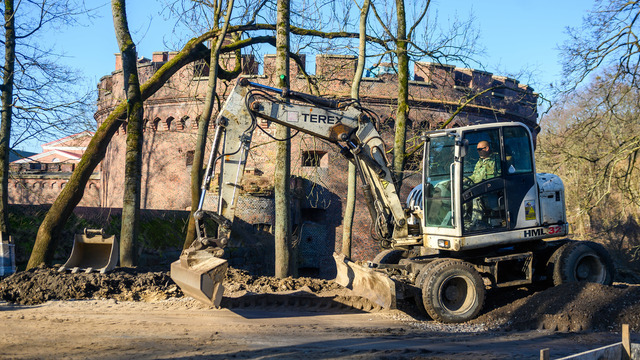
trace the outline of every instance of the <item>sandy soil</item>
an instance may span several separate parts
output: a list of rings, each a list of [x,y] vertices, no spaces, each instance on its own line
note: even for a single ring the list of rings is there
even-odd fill
[[[489,292],[484,310],[480,317],[465,324],[449,325],[435,323],[418,312],[412,301],[399,301],[399,310],[382,311],[371,306],[331,281],[312,279],[280,279],[253,276],[232,268],[227,275],[223,309],[212,309],[184,296],[165,271],[149,271],[142,269],[119,269],[109,274],[61,274],[52,269],[41,268],[34,271],[22,272],[0,281],[0,358],[19,359],[49,358],[92,359],[139,358],[144,359],[229,359],[236,358],[247,359],[353,359],[538,359],[540,349],[550,348],[552,359],[620,341],[620,324],[629,323],[636,334],[640,331],[640,286],[624,283],[607,286],[592,284],[570,284],[548,289],[510,289]],[[632,336],[633,342],[640,342],[640,337]]]
[[[13,359],[63,358],[70,359],[304,359],[537,359],[541,348],[551,348],[552,357],[570,354],[619,341],[621,335],[614,333],[561,333],[549,331],[501,332],[488,332],[464,325],[446,327],[429,321],[417,321],[398,311],[369,312],[314,312],[278,308],[274,309],[209,309],[188,298],[171,298],[166,300],[142,302],[103,300],[51,301],[36,306],[22,306],[0,303],[0,346],[2,358]]]

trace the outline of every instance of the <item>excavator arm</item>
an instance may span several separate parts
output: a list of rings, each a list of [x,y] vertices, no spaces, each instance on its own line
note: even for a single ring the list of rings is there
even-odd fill
[[[194,215],[197,231],[197,238],[189,249],[185,250],[178,261],[172,264],[172,278],[188,295],[214,306],[219,306],[223,290],[221,285],[227,265],[222,258],[224,247],[228,244],[239,196],[242,189],[242,179],[249,152],[253,134],[258,126],[258,117],[322,139],[339,147],[342,154],[355,163],[361,182],[368,209],[372,218],[378,240],[391,244],[394,239],[405,239],[408,233],[404,210],[398,196],[385,154],[383,141],[373,122],[374,113],[360,107],[356,100],[338,101],[297,92],[278,89],[240,79],[232,90],[216,120],[216,129],[206,171],[203,179],[200,200]],[[209,230],[207,224],[212,221],[217,225]],[[218,183],[213,184],[218,170]],[[348,267],[344,272],[354,272]],[[343,259],[340,263],[349,263]]]

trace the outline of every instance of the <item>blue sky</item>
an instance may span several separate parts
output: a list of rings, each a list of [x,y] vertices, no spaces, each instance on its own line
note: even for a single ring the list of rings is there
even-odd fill
[[[520,78],[521,82],[530,84],[538,91],[544,92],[547,85],[559,79],[561,68],[558,47],[567,37],[565,31],[566,26],[579,26],[586,11],[593,6],[593,1],[577,0],[552,1],[548,0],[529,1],[515,0],[456,0],[433,0],[432,5],[438,12],[440,22],[456,16],[467,17],[471,12],[480,31],[480,44],[485,50],[485,54],[479,59],[487,71],[502,75],[514,75],[526,71],[533,74],[533,78]],[[83,21],[87,25],[49,34],[47,41],[56,45],[57,49],[66,56],[60,60],[82,71],[87,79],[87,86],[95,87],[102,76],[110,74],[114,69],[114,53],[118,52],[110,10],[110,0],[87,0],[88,6],[97,8],[97,17],[90,21]],[[166,50],[165,41],[172,41],[172,21],[167,21],[157,0],[128,0],[127,7],[130,27],[140,56],[151,58],[153,52]],[[38,144],[30,144],[27,150],[40,151]]]
[[[540,84],[550,83],[558,78],[560,69],[557,46],[566,39],[565,28],[569,26],[579,26],[586,11],[593,6],[593,1],[577,0],[551,1],[547,0],[532,1],[512,0],[459,0],[455,1],[435,0],[432,6],[438,10],[440,22],[457,15],[465,17],[472,13],[480,30],[480,44],[487,50],[481,61],[491,72],[501,70],[514,75],[524,69],[532,70],[537,74],[536,82]],[[52,39],[66,55],[70,65],[81,69],[95,83],[103,76],[113,71],[114,55],[118,50],[114,34],[109,1],[88,1],[99,9],[99,17],[86,27],[70,29],[56,35]],[[130,25],[140,56],[151,57],[153,51],[161,51],[166,49],[164,41],[171,40],[172,21],[166,21],[160,13],[162,9],[156,0],[129,0],[127,4]]]

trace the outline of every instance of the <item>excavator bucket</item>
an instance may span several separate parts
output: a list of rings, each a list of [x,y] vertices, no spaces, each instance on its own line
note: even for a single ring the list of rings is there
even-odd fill
[[[207,305],[212,306],[219,307],[221,302],[224,289],[222,283],[225,277],[228,265],[226,260],[215,256],[210,252],[206,250],[202,250],[188,249],[183,252],[179,259],[171,264],[171,277],[176,284],[181,288],[185,295],[192,297]]]
[[[103,229],[84,229],[84,233],[75,235],[72,251],[70,256],[64,265],[59,268],[59,272],[69,270],[74,273],[81,271],[88,273],[94,271],[104,273],[112,270],[116,267],[119,257],[119,245],[115,235],[106,238]]]
[[[333,253],[337,269],[337,275],[335,281],[339,284],[350,289],[357,295],[366,298],[385,309],[392,309],[396,308],[396,288],[394,280],[384,274],[373,269],[361,266],[349,260],[342,254]]]

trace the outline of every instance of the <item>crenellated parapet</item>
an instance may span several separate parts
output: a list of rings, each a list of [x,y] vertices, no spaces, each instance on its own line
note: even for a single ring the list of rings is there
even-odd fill
[[[451,114],[473,97],[452,125],[456,126],[501,120],[525,122],[533,129],[537,126],[537,104],[538,96],[530,86],[519,83],[516,79],[496,75],[485,71],[429,62],[414,62],[409,87],[410,117],[427,119],[434,126],[445,121],[446,116],[427,116],[421,113],[428,110]],[[145,129],[156,131],[179,131],[197,128],[196,119],[201,110],[206,92],[209,72],[208,65],[201,61],[184,66],[153,96],[145,102]],[[305,75],[305,68],[300,69],[294,60],[290,59],[290,85],[293,90],[316,93],[328,97],[350,97],[352,79],[356,71],[357,57],[345,55],[319,54],[315,58],[314,74]],[[397,75],[393,64],[379,64],[375,68],[366,69],[360,88],[361,100],[368,106],[378,107],[383,118],[394,117],[393,111],[388,110],[398,102]],[[99,96],[96,117],[98,122],[125,97],[120,54],[116,54],[115,72],[102,78],[98,86]],[[261,75],[254,55],[242,55],[241,76],[248,77],[253,81],[276,87],[278,82],[275,72],[275,55],[264,55]],[[152,77],[159,68],[175,56],[177,52],[154,52],[151,60],[143,57],[138,60],[139,77],[142,83]],[[227,70],[234,69],[236,62],[235,55],[223,55],[220,61],[221,66]],[[222,94],[230,88],[228,82],[218,81],[218,93]],[[306,65],[306,56],[300,55],[301,63]]]

